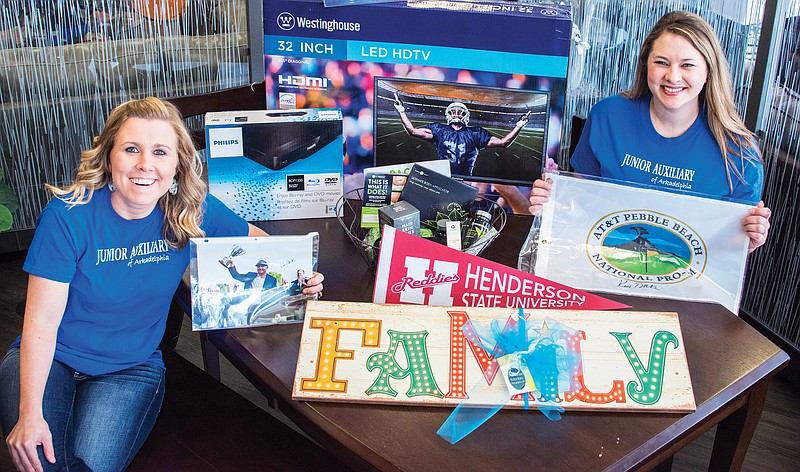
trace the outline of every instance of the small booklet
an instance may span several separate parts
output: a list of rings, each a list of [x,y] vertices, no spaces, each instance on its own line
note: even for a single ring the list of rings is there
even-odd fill
[[[190,268],[192,295],[192,330],[200,330],[234,328],[282,323],[303,322],[306,300],[315,297],[301,293],[317,267],[319,244],[319,233],[313,232],[306,235],[290,236],[197,238],[190,239]]]
[[[363,192],[363,197],[361,217],[361,228],[379,228],[378,208],[398,202],[402,191],[407,181],[407,176],[415,163],[407,163],[368,168],[364,169],[365,182]],[[416,163],[417,164],[428,169],[450,177],[450,166],[448,160],[435,160]]]

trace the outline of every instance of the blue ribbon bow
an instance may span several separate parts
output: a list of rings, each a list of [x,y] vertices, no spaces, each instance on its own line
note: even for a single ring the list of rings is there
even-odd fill
[[[485,350],[487,354],[498,358],[508,355],[516,355],[529,371],[536,387],[531,393],[536,400],[536,406],[549,420],[558,421],[564,409],[557,404],[563,400],[558,394],[574,390],[579,387],[571,380],[571,372],[576,372],[581,364],[578,356],[566,350],[564,340],[576,332],[551,318],[538,322],[525,319],[524,311],[520,308],[517,316],[502,329],[498,320],[494,320],[487,326],[479,322],[469,321],[462,328],[466,339]],[[460,403],[436,433],[453,444],[469,434],[490,418],[512,399],[508,389],[477,385],[469,393],[468,398]],[[529,409],[529,394],[523,394],[523,408]]]

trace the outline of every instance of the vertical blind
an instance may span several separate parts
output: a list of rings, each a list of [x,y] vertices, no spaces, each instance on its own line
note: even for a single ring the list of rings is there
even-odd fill
[[[33,228],[38,215],[48,199],[43,184],[65,185],[73,178],[81,150],[87,148],[112,108],[125,100],[150,96],[169,97],[195,94],[246,84],[248,76],[246,0],[5,0],[0,7],[0,162],[7,182],[19,198],[21,208],[14,213],[12,231]]]
[[[792,0],[778,3],[776,31],[774,45],[771,52],[772,66],[766,79],[767,87],[766,100],[760,129],[761,143],[765,166],[765,185],[763,199],[773,212],[768,243],[751,256],[747,274],[742,310],[796,349],[800,351],[800,3]]]

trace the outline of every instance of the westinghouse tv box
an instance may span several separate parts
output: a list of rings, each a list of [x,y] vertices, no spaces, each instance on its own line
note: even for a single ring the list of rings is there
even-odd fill
[[[207,113],[205,117],[209,184],[210,192],[237,213],[249,221],[327,217],[336,216],[335,206],[342,193],[342,163],[343,141],[342,117],[340,109],[304,109],[298,110],[235,111]]]
[[[364,168],[450,157],[432,141],[411,136],[403,126],[396,103],[400,104],[416,129],[435,123],[448,124],[448,105],[458,101],[469,111],[468,127],[480,128],[499,140],[515,132],[516,125],[525,117],[524,125],[504,147],[478,129],[477,157],[464,164],[461,155],[451,158],[463,163],[453,171],[453,178],[483,182],[529,185],[541,174],[541,163],[547,156],[556,159],[559,148],[572,26],[570,5],[550,3],[411,0],[367,5],[349,5],[345,8],[326,8],[321,0],[270,0],[264,4],[266,106],[286,109],[336,106],[342,109],[347,134],[344,172],[358,177]],[[356,178],[349,178],[347,191],[364,185]]]

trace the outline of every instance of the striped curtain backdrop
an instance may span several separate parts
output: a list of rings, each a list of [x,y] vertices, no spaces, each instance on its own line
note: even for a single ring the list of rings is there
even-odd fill
[[[249,81],[246,0],[4,0],[0,6],[0,163],[6,179],[19,198],[21,208],[13,214],[12,231],[34,228],[37,217],[49,197],[44,190],[44,183],[63,185],[72,180],[82,149],[87,148],[113,107],[126,100],[148,96],[170,97],[202,93],[245,84]]]

